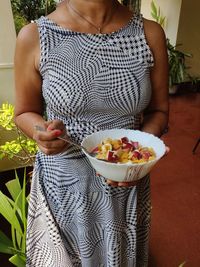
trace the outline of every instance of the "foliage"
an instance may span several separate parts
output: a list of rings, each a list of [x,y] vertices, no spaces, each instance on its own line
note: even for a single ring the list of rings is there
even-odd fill
[[[184,82],[187,79],[185,78],[190,78],[190,77],[187,72],[187,68],[185,60],[186,60],[186,57],[191,57],[192,55],[188,53],[185,53],[177,49],[177,46],[179,45],[174,46],[170,44],[169,40],[167,38],[167,43],[169,62],[169,84],[170,86]]]
[[[169,39],[167,37],[167,49],[168,53],[169,69],[169,85],[170,87],[174,85],[179,84],[183,82],[188,78],[190,81],[191,77],[187,72],[188,67],[186,65],[186,57],[191,57],[192,55],[179,50],[176,48],[181,45],[178,45],[174,46],[171,44]],[[161,13],[160,7],[157,7],[154,1],[152,0],[151,5],[151,15],[155,20],[157,22],[164,28],[165,27],[166,19]]]
[[[13,135],[14,134],[18,136],[13,140],[5,142],[5,144],[1,145],[0,146],[0,160],[6,157],[10,159],[15,160],[17,159],[17,162],[22,164],[23,165],[28,165],[26,164],[32,165],[34,161],[35,155],[37,151],[37,146],[35,142],[24,135],[16,126],[14,122],[14,106],[10,104],[6,103],[3,103],[1,108],[0,109],[0,127],[8,131],[13,131]]]
[[[6,103],[3,103],[1,108],[0,109],[0,125],[6,129],[7,130],[12,130],[15,126],[13,119],[14,115],[14,107],[10,104]]]
[[[18,14],[15,14],[14,17],[14,22],[15,26],[16,34],[18,34],[22,27],[26,25],[27,23],[28,25],[28,22],[25,17],[22,16]]]
[[[166,20],[166,16],[165,18],[161,13],[160,7],[157,8],[157,7],[154,2],[153,0],[151,3],[151,14],[152,18],[154,18],[157,23],[158,23],[164,28]]]
[[[26,169],[24,172],[23,185],[21,186],[17,172],[15,172],[15,179],[11,180],[5,184],[11,197],[9,197],[0,191],[0,213],[5,219],[9,224],[11,228],[11,235],[10,233],[11,238],[6,236],[2,230],[0,230],[0,252],[12,255],[9,259],[11,263],[18,267],[25,267],[26,259],[25,253],[26,245],[26,237],[27,219],[28,201],[29,197],[27,196],[26,189]]]
[[[21,28],[26,24],[31,21],[37,19],[42,15],[46,15],[54,10],[55,10],[56,5],[56,1],[54,0],[11,0],[12,7],[15,25],[16,30],[17,34]]]

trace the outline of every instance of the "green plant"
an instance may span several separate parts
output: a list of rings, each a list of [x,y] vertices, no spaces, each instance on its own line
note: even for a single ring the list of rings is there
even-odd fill
[[[41,15],[46,15],[55,10],[56,6],[56,1],[54,0],[11,0],[12,9],[13,13],[14,20],[16,32],[18,35],[18,33],[22,27],[33,20],[38,19]]]
[[[25,167],[22,187],[16,171],[15,174],[15,179],[11,180],[5,184],[10,195],[9,197],[0,190],[0,213],[10,225],[11,229],[11,238],[7,237],[0,228],[0,252],[12,255],[9,259],[11,263],[18,267],[25,267],[26,257],[25,255],[26,241],[27,211],[28,207],[28,202],[29,196],[27,196],[26,188],[27,184],[26,177],[26,169]],[[0,160],[6,157],[13,160],[16,160],[24,166],[26,164],[33,165],[35,157],[37,151],[37,147],[35,142],[24,135],[16,126],[14,122],[14,106],[7,103],[3,103],[0,109],[0,124],[1,130],[11,131],[16,138],[10,141],[4,142],[6,143],[0,146]]]
[[[17,160],[17,162],[24,166],[25,165],[33,165],[35,159],[35,155],[37,151],[37,146],[35,142],[24,135],[16,126],[14,122],[14,106],[10,104],[4,102],[0,108],[0,125],[1,129],[0,130],[3,130],[12,131],[14,136],[18,136],[13,140],[8,141],[1,145],[0,146],[0,160],[6,157],[13,160]]]
[[[24,171],[23,185],[21,186],[17,172],[15,172],[15,179],[11,180],[5,184],[11,197],[9,197],[0,190],[0,213],[5,219],[9,223],[11,231],[10,238],[0,229],[0,252],[12,255],[9,259],[11,263],[18,267],[25,267],[26,261],[25,251],[26,247],[26,239],[27,217],[28,203],[29,197],[26,192],[26,183],[27,185],[26,176],[26,168]]]
[[[169,87],[179,84],[183,82],[187,79],[191,80],[191,76],[188,74],[187,70],[188,68],[186,64],[186,57],[192,57],[191,53],[187,53],[177,49],[177,47],[181,44],[173,46],[170,42],[170,41],[167,37],[166,42],[167,40],[168,63],[169,61]],[[164,28],[166,23],[166,17],[162,15],[160,8],[156,6],[155,2],[152,0],[151,3],[151,15],[155,20],[158,23]]]
[[[183,82],[187,79],[190,79],[190,77],[187,71],[188,67],[186,65],[186,57],[191,57],[192,55],[188,53],[183,52],[177,49],[178,45],[174,46],[170,44],[169,39],[167,39],[167,43],[169,62],[169,86],[171,86],[182,83]]]
[[[161,14],[161,11],[159,6],[158,8],[153,0],[151,3],[151,14],[152,18],[154,18],[156,22],[160,24],[163,28],[165,27],[166,17]]]

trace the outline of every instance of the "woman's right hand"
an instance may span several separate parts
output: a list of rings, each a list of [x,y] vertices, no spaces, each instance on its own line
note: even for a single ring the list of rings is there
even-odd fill
[[[66,139],[66,130],[65,126],[62,121],[58,120],[54,120],[52,121],[48,121],[44,123],[44,127],[45,131],[42,131],[35,129],[33,135],[33,139],[36,141],[39,148],[44,154],[49,155],[53,155],[61,152],[69,145],[66,141],[58,139],[59,136],[65,136]]]

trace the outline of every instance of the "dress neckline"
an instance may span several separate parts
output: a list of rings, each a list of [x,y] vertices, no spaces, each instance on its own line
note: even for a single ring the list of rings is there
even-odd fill
[[[90,33],[75,31],[71,29],[66,28],[58,24],[53,20],[51,19],[47,16],[41,16],[41,18],[45,20],[59,30],[64,32],[73,33],[78,35],[93,36],[107,36],[111,35],[116,34],[128,28],[135,20],[138,15],[136,12],[133,12],[130,19],[129,20],[125,25],[114,31],[107,33]]]

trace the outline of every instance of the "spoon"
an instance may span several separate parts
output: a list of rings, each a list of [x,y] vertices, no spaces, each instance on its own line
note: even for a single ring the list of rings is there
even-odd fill
[[[76,143],[69,139],[62,137],[58,136],[57,139],[59,139],[69,143],[76,146],[77,147],[83,150],[88,154],[93,157],[95,157],[96,153],[90,152],[84,147],[83,146]],[[45,132],[46,130],[46,129],[38,125],[34,126],[34,128],[38,131],[40,131]]]

